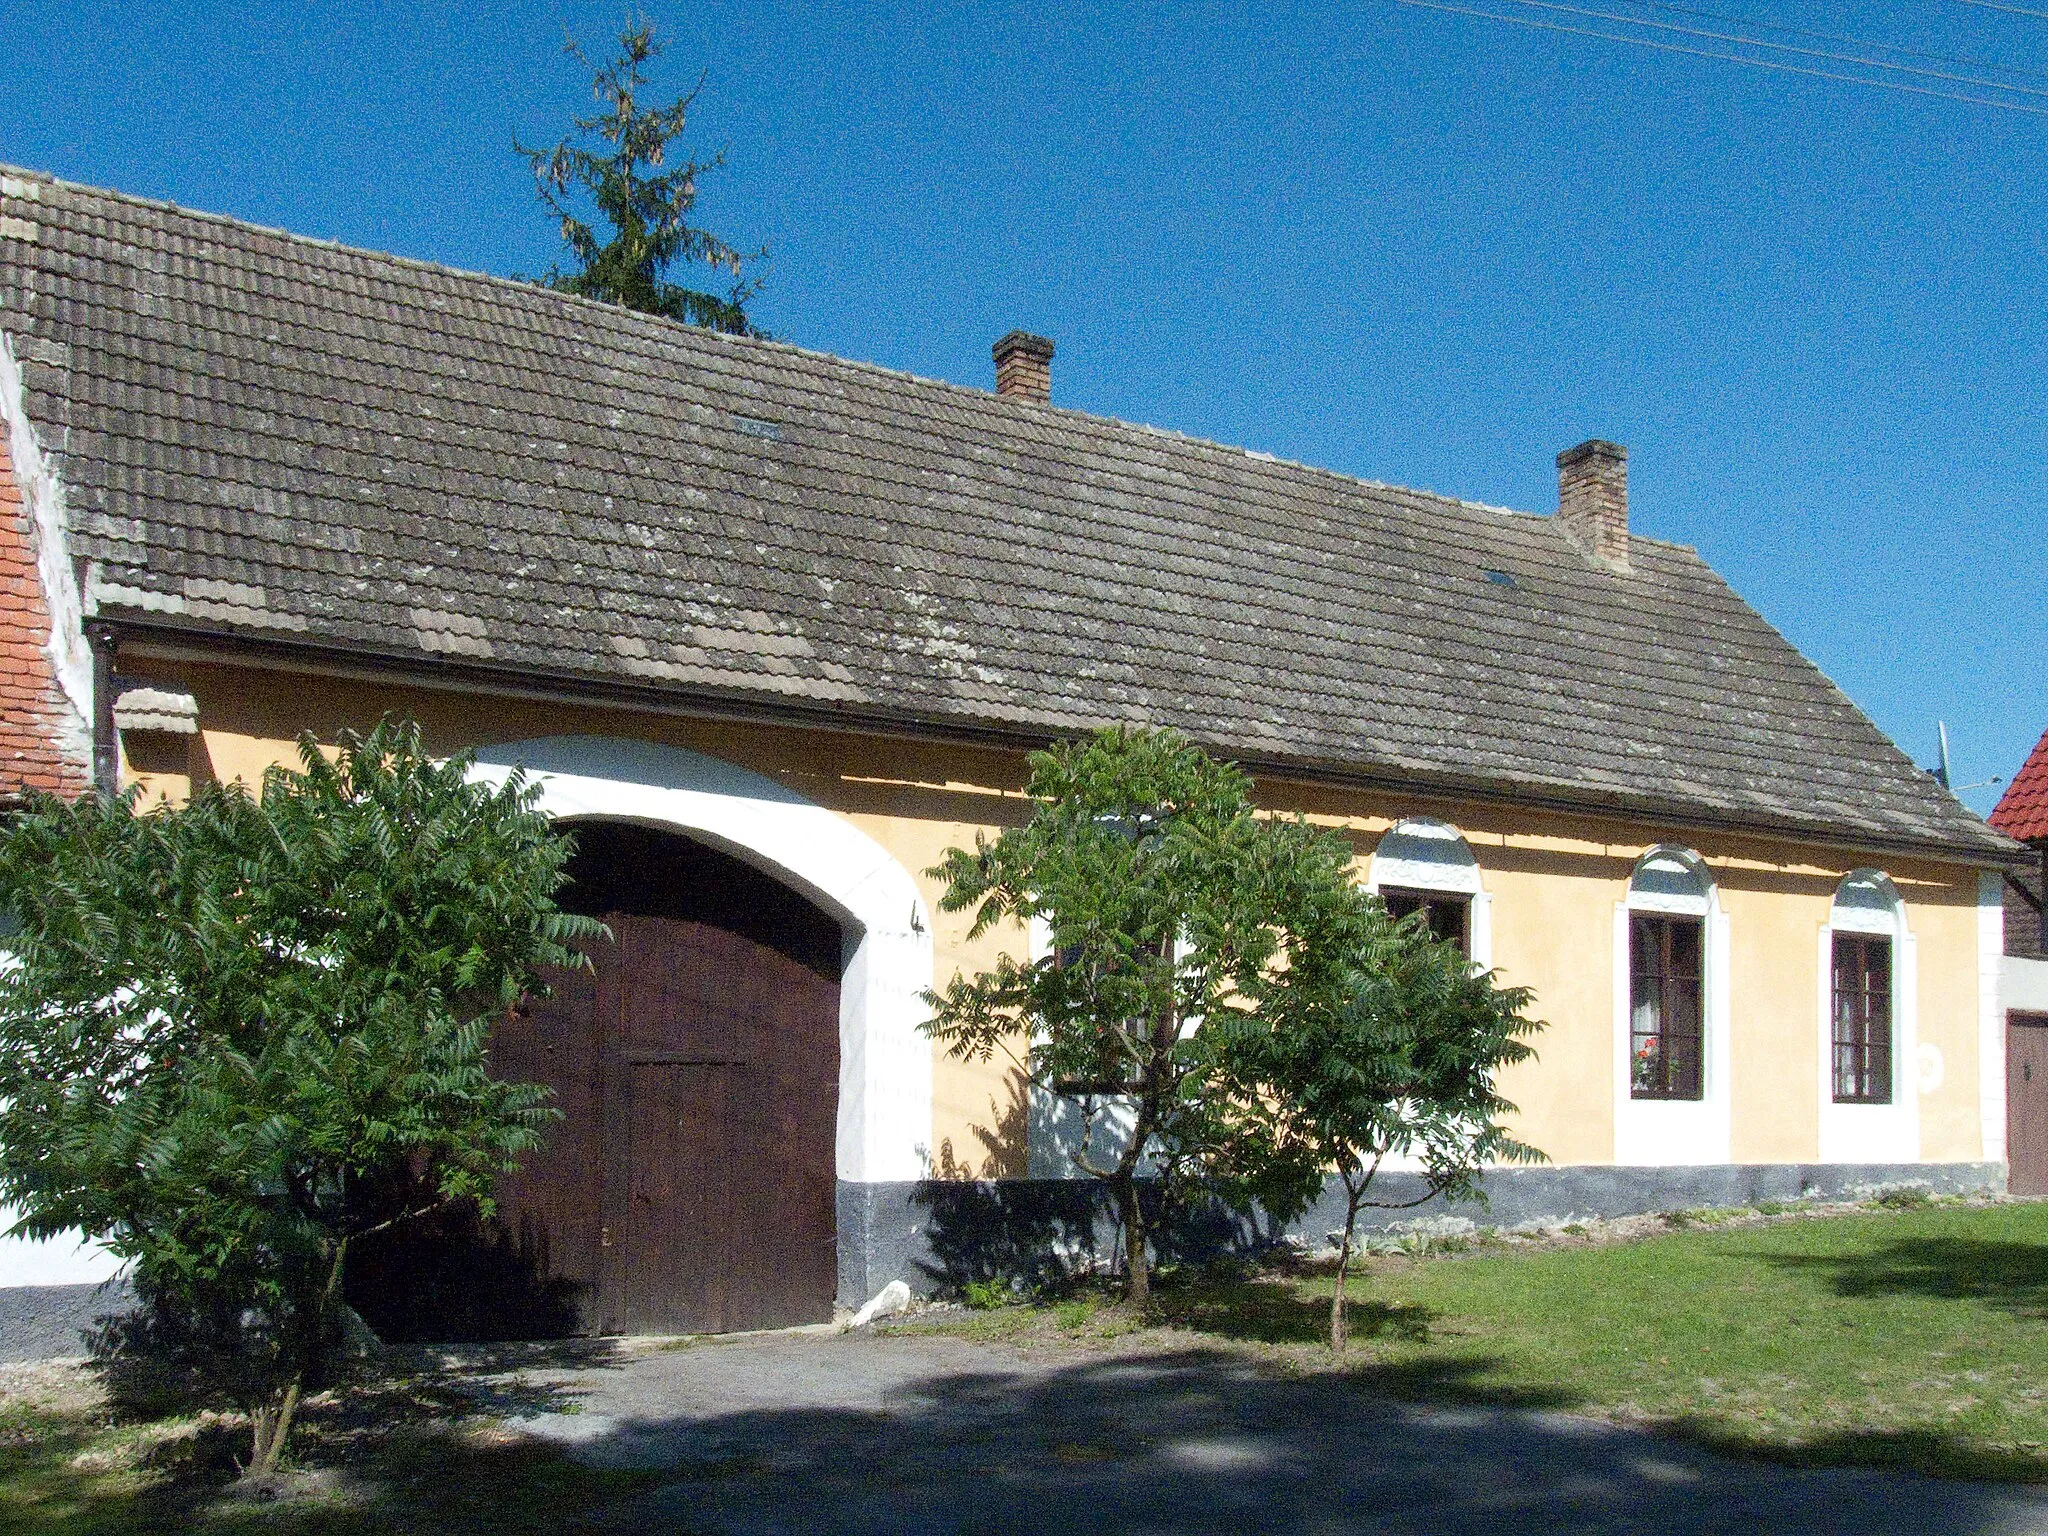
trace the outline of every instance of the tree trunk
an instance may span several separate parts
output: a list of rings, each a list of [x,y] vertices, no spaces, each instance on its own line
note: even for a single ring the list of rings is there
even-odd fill
[[[1340,1243],[1340,1255],[1332,1301],[1330,1340],[1332,1351],[1342,1352],[1347,1341],[1346,1300],[1349,1260],[1351,1255],[1358,1209],[1357,1201],[1354,1197],[1347,1205],[1347,1217]]]
[[[252,1412],[252,1457],[246,1476],[265,1476],[275,1471],[283,1450],[301,1394],[301,1380],[295,1377],[276,1406],[267,1405]]]
[[[1149,1270],[1146,1233],[1135,1170],[1121,1174],[1114,1180],[1120,1220],[1123,1228],[1126,1270],[1126,1299],[1136,1307],[1142,1308],[1149,1304]]]
[[[275,1406],[267,1405],[252,1411],[252,1457],[246,1475],[263,1476],[273,1472],[283,1452],[302,1393],[304,1374],[302,1369],[292,1379]],[[324,1339],[327,1317],[340,1290],[349,1238],[343,1237],[336,1243],[328,1277],[318,1299],[311,1322],[312,1338],[317,1343]]]

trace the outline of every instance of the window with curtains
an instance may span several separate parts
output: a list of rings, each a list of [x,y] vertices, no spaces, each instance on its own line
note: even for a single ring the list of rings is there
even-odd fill
[[[1855,933],[1838,933],[1833,937],[1832,1026],[1833,1099],[1839,1103],[1888,1104],[1892,1099],[1892,942],[1889,937]]]
[[[1469,959],[1471,955],[1470,930],[1471,898],[1467,895],[1438,891],[1382,887],[1379,893],[1391,916],[1398,920],[1421,912],[1424,924],[1436,939],[1453,943]]]
[[[1631,1096],[1638,1099],[1699,1100],[1703,1095],[1703,919],[1636,911],[1630,920],[1630,1030]]]

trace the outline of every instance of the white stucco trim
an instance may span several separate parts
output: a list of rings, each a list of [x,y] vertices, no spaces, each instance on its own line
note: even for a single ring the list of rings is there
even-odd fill
[[[121,1260],[98,1243],[84,1240],[74,1233],[40,1242],[13,1236],[0,1236],[0,1289],[97,1284],[116,1277],[123,1267]],[[0,1206],[0,1233],[18,1221],[18,1211]]]
[[[1454,825],[1432,818],[1418,817],[1400,819],[1382,835],[1369,862],[1364,888],[1377,895],[1385,888],[1444,892],[1468,897],[1468,937],[1473,968],[1483,973],[1493,970],[1493,895],[1486,890],[1478,862],[1463,834]],[[1381,1163],[1386,1172],[1420,1172],[1424,1166],[1422,1159],[1413,1153],[1393,1153]]]
[[[1083,1158],[1100,1166],[1114,1161],[1128,1145],[1136,1122],[1136,1103],[1127,1096],[1107,1096],[1097,1099],[1092,1120],[1084,1127],[1083,1100],[1053,1092],[1033,1079],[1027,1085],[1027,1176],[1034,1179],[1081,1179],[1091,1177],[1080,1165]],[[1042,961],[1052,954],[1052,928],[1044,917],[1033,917],[1028,924],[1028,957],[1033,962]],[[1034,1034],[1033,1046],[1043,1038],[1042,1032]]]
[[[1382,836],[1369,863],[1365,888],[1376,894],[1384,888],[1438,891],[1469,896],[1469,936],[1472,963],[1480,970],[1493,969],[1492,895],[1486,891],[1478,862],[1461,833],[1450,824],[1428,818],[1406,818],[1394,824]]]
[[[1980,871],[1978,878],[1978,1036],[1980,1113],[1982,1142],[1980,1156],[1987,1161],[2004,1161],[2007,1154],[2007,1117],[2005,1003],[2001,992],[2004,969],[2004,875],[1998,871]]]
[[[1823,1162],[1910,1163],[1920,1159],[1920,1100],[1923,1091],[1919,1067],[1917,943],[1908,923],[1904,903],[1889,878],[1875,869],[1858,869],[1845,877],[1818,936],[1817,1039],[1819,1071],[1818,1159]],[[1869,933],[1892,939],[1892,1093],[1888,1104],[1837,1103],[1833,1093],[1833,940],[1837,932]],[[1888,910],[1842,903],[1841,891],[1853,883],[1875,884],[1886,896]]]
[[[1719,901],[1717,885],[1704,861],[1689,849],[1661,845],[1648,851],[1636,862],[1638,876],[1653,861],[1677,861],[1693,873],[1701,886],[1698,895],[1638,888],[1633,877],[1626,897],[1615,906],[1613,931],[1613,1053],[1615,1134],[1614,1162],[1626,1166],[1678,1166],[1728,1163],[1732,1156],[1730,925]],[[1703,918],[1703,1005],[1702,1098],[1696,1101],[1638,1100],[1631,1096],[1630,1031],[1630,912],[1653,911]]]
[[[33,534],[39,579],[51,626],[44,647],[62,694],[71,707],[62,725],[66,754],[81,764],[91,763],[92,661],[84,633],[82,600],[68,546],[62,484],[43,452],[26,409],[23,379],[11,337],[0,332],[0,420],[6,430],[14,480],[21,494]]]
[[[929,1174],[932,1133],[932,1043],[919,1029],[929,1014],[920,994],[934,983],[931,919],[912,877],[890,853],[853,823],[764,776],[686,749],[612,738],[564,736],[506,744],[480,752],[475,776],[501,783],[514,765],[524,765],[540,790],[539,807],[553,817],[628,821],[680,830],[731,853],[804,893],[848,926],[848,948],[841,984],[841,1056],[836,1161],[840,1180],[874,1182],[917,1180]]]

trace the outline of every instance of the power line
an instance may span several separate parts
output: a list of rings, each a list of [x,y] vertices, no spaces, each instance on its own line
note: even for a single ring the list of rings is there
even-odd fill
[[[1995,3],[1991,0],[1958,0],[1958,3],[2038,19],[2048,20],[2048,11],[2043,11],[2005,4]]]
[[[1871,48],[1903,57],[1995,71],[2048,80],[2048,73],[1989,59],[1953,55],[1886,44],[1746,17],[1738,17],[1657,0],[1632,0],[1635,4],[1645,8],[1759,30],[1862,48]],[[2048,18],[2048,11],[2022,11],[2018,13]],[[1958,0],[1966,4],[1988,4],[1988,0]],[[2001,5],[1987,5],[1992,9],[2015,10],[2019,8]]]
[[[1828,80],[2035,115],[2048,116],[2048,108],[2003,99],[1972,96],[1949,91],[1792,64],[1540,20],[1509,15],[1433,0],[1395,0],[1395,4],[1487,19],[1523,27],[1634,45],[1651,50],[1735,63],[1766,70]]]
[[[1551,0],[1503,0],[1503,3],[1646,28],[1740,46],[1767,49],[1799,56],[1884,70],[1951,83],[2047,98],[2048,90],[1944,72],[1857,55],[1842,54],[1634,17],[1626,14],[1584,8]]]

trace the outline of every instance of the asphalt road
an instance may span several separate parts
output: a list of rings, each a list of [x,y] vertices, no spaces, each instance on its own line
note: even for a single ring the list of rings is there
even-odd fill
[[[708,1341],[665,1351],[639,1348],[521,1373],[519,1428],[595,1465],[659,1469],[667,1475],[653,1491],[608,1515],[607,1529],[706,1533],[892,1533],[1258,1533],[1839,1532],[1997,1536],[2048,1531],[2048,1492],[1856,1470],[1798,1470],[1718,1456],[1683,1444],[1558,1413],[1512,1409],[1423,1407],[1392,1402],[1339,1380],[1277,1376],[1219,1352],[1098,1358],[1026,1354],[940,1335],[807,1333]]]

